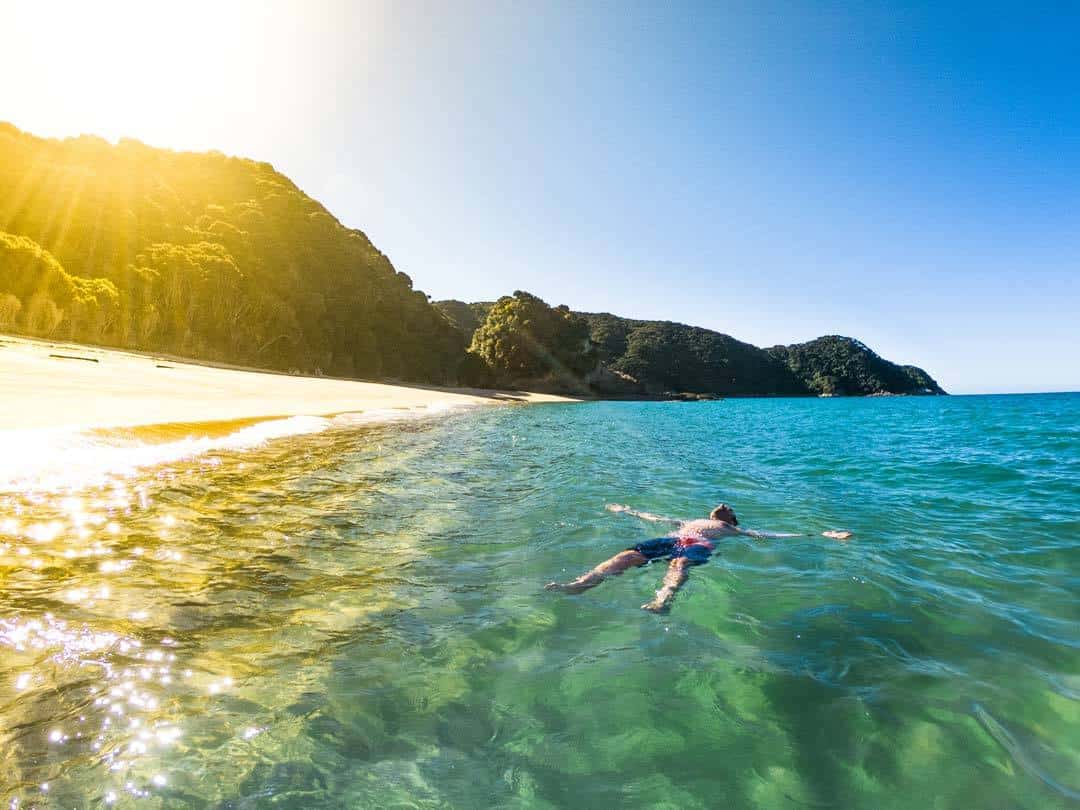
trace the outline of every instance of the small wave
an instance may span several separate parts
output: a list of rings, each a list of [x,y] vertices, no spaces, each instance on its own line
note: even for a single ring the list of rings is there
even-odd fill
[[[336,415],[331,420],[334,425],[351,426],[409,421],[442,415],[477,407],[475,403],[463,403],[435,402],[425,406],[375,409],[358,412],[349,412]]]
[[[1003,748],[1021,768],[1061,795],[1073,800],[1080,800],[1080,792],[1060,783],[1041,769],[1011,733],[979,703],[974,703],[972,708],[976,717],[987,731]]]
[[[1076,701],[1080,701],[1080,677],[1071,675],[1067,675],[1057,676],[1049,674],[1046,677],[1054,691],[1070,700]]]
[[[214,451],[240,451],[253,449],[275,439],[320,433],[335,427],[349,427],[414,420],[443,414],[469,406],[452,403],[434,403],[423,407],[376,409],[327,417],[302,415],[256,422],[236,429],[236,423],[203,425],[165,425],[126,431],[94,431],[63,429],[33,429],[0,431],[0,445],[4,450],[0,460],[0,492],[56,492],[103,485],[115,477],[128,477],[145,468],[194,459]],[[179,433],[187,434],[177,439],[162,440],[162,436],[175,436]]]

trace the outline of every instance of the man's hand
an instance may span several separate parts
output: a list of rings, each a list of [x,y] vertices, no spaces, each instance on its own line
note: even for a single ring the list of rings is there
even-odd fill
[[[853,532],[847,531],[830,530],[822,532],[822,536],[832,539],[841,540],[846,540],[853,536]]]

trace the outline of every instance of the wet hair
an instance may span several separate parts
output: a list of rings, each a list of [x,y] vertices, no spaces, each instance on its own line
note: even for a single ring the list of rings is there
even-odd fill
[[[733,509],[725,503],[721,503],[710,512],[709,518],[713,520],[725,520],[733,525],[738,526],[738,521]],[[726,518],[726,514],[730,519]]]

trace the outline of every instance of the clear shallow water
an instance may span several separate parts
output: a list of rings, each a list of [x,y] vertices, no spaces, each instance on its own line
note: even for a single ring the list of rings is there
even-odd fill
[[[1041,396],[850,400],[732,400],[716,403],[615,403],[493,408],[388,426],[306,422],[267,442],[216,440],[157,455],[130,444],[103,454],[96,474],[58,475],[58,465],[34,459],[39,489],[25,479],[0,496],[0,798],[21,807],[872,807],[1075,807],[1080,769],[1080,395]],[[628,545],[663,532],[602,508],[611,500],[677,516],[699,516],[721,499],[734,505],[744,525],[775,531],[854,530],[846,544],[821,538],[725,541],[709,565],[697,568],[667,617],[639,611],[658,584],[664,568],[649,565],[577,597],[546,593],[542,583],[571,577]],[[62,449],[87,468],[89,455]]]

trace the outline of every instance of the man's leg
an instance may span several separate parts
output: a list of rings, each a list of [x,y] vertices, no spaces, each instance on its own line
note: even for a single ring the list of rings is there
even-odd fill
[[[653,600],[641,606],[645,610],[657,613],[667,612],[678,590],[687,581],[689,568],[695,563],[685,556],[673,558],[664,577],[661,589],[657,591],[656,596]]]
[[[600,584],[605,578],[618,575],[630,568],[646,564],[649,560],[645,555],[635,550],[625,550],[600,564],[587,573],[568,583],[549,582],[544,588],[574,594],[579,593]]]

